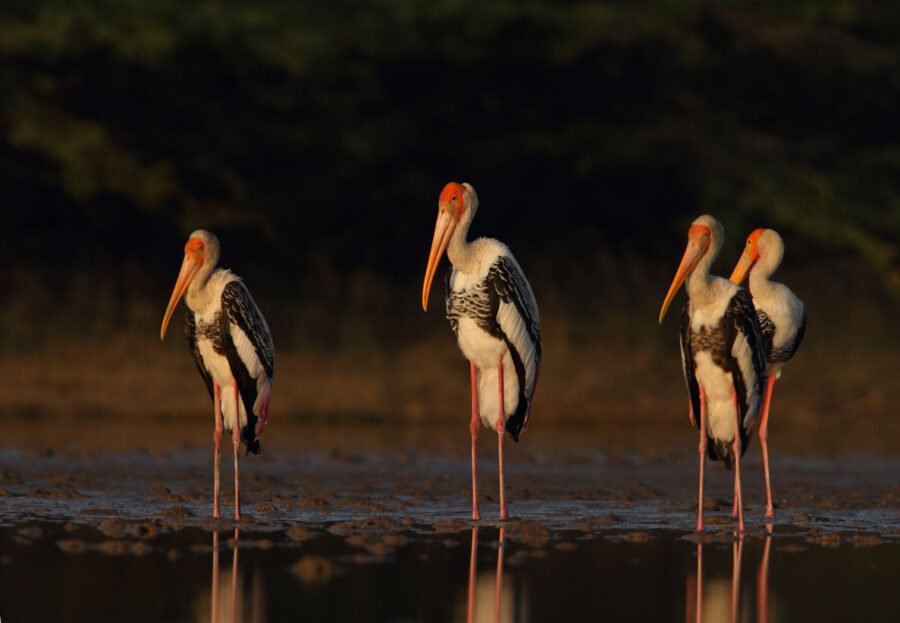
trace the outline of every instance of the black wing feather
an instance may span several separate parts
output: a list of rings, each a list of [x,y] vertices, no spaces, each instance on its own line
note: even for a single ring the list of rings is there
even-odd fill
[[[741,288],[732,298],[726,310],[724,318],[727,352],[731,353],[735,341],[739,333],[745,336],[751,352],[751,367],[756,376],[756,391],[759,395],[757,404],[762,405],[762,394],[766,379],[766,357],[764,341],[755,309],[749,292]],[[746,420],[749,408],[747,397],[747,386],[749,379],[745,379],[737,361],[734,357],[728,356],[740,412],[740,433],[742,445],[742,454],[746,452],[751,435]]]
[[[500,301],[513,304],[525,323],[526,331],[535,349],[536,364],[540,364],[542,353],[540,326],[528,302],[527,292],[530,286],[523,282],[524,277],[514,264],[505,256],[500,256],[489,271],[486,280],[492,296],[491,305],[492,316],[499,331],[499,325],[496,320]]]
[[[214,385],[213,380],[205,365],[205,363],[198,347],[196,332],[196,325],[193,312],[185,306],[186,313],[184,330],[188,345],[193,357],[198,370],[206,385],[210,395],[214,400]]]
[[[802,317],[801,323],[791,342],[779,348],[773,348],[773,344],[775,329],[774,325],[766,313],[762,309],[757,309],[757,314],[765,342],[768,363],[786,362],[792,358],[797,351],[805,334],[806,322],[806,315],[805,310]]]
[[[540,327],[535,314],[528,301],[528,284],[523,282],[524,276],[506,256],[500,256],[489,270],[485,282],[489,293],[490,321],[485,328],[489,333],[503,340],[507,345],[519,382],[519,393],[516,411],[507,418],[505,428],[514,441],[518,441],[519,435],[526,425],[530,409],[530,396],[525,394],[527,374],[522,357],[502,328],[498,320],[498,316],[501,302],[513,305],[524,323],[526,332],[535,350],[535,367],[540,365],[542,354]]]
[[[274,346],[265,321],[260,314],[247,289],[241,281],[235,280],[225,286],[222,296],[222,304],[223,312],[219,317],[222,348],[236,383],[247,414],[247,423],[241,431],[241,437],[247,447],[248,452],[258,453],[260,449],[255,433],[259,413],[254,413],[254,407],[258,394],[257,381],[250,373],[240,356],[231,336],[229,325],[234,322],[250,339],[268,378],[272,378],[274,371]]]

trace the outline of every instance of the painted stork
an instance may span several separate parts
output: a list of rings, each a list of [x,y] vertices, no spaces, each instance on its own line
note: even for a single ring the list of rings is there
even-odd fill
[[[435,271],[445,250],[453,267],[447,282],[446,314],[461,351],[470,363],[472,410],[470,429],[472,445],[472,518],[481,519],[478,506],[476,448],[479,421],[498,432],[500,520],[508,518],[504,494],[503,448],[505,433],[517,442],[521,432],[526,428],[541,363],[541,342],[538,306],[530,285],[508,247],[495,239],[481,238],[468,242],[467,234],[478,206],[478,197],[470,184],[448,183],[440,194],[438,214],[423,285],[422,300],[423,310],[427,311],[428,298]]]
[[[223,429],[231,430],[234,449],[235,519],[240,519],[238,449],[242,441],[248,453],[259,454],[260,448],[259,439],[267,418],[274,363],[274,346],[267,323],[241,279],[226,269],[216,269],[220,251],[219,242],[213,234],[204,230],[197,230],[191,234],[185,246],[184,260],[162,322],[160,337],[164,338],[170,320],[179,300],[184,296],[186,305],[185,334],[199,371],[214,402],[215,434],[214,517],[220,517],[219,496],[219,469]]]
[[[679,287],[685,282],[688,298],[683,308],[680,331],[683,369],[688,390],[691,421],[700,428],[700,452],[699,498],[697,531],[702,529],[704,461],[707,453],[712,460],[723,459],[727,468],[734,464],[734,489],[740,533],[744,531],[740,482],[740,458],[746,450],[752,426],[762,402],[762,389],[765,379],[765,358],[759,326],[752,300],[748,292],[728,280],[708,273],[720,251],[724,236],[724,228],[714,217],[704,215],[697,218],[689,229],[687,247],[662,306],[659,317],[660,324]]]
[[[749,288],[758,318],[766,354],[766,370],[768,378],[764,405],[759,427],[759,434],[763,455],[767,496],[766,517],[774,517],[767,446],[767,429],[770,405],[775,381],[780,378],[783,367],[795,354],[805,333],[806,317],[804,304],[787,286],[770,281],[770,277],[782,262],[784,246],[781,236],[772,229],[755,229],[747,239],[743,252],[730,278],[732,282],[740,285],[749,272]]]

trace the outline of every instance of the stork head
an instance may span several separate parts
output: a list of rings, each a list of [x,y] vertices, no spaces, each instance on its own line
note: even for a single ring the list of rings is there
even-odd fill
[[[478,207],[478,199],[474,189],[470,184],[451,182],[445,186],[439,198],[438,214],[423,285],[422,300],[423,310],[427,311],[427,304],[431,286],[436,269],[445,251],[458,224],[463,220],[470,221]]]
[[[761,236],[766,230],[762,228],[758,228],[749,235],[746,241],[742,254],[731,275],[730,280],[738,285],[741,284],[749,272],[760,258],[759,247],[759,240]]]
[[[161,328],[160,338],[163,339],[175,308],[178,303],[198,274],[202,270],[208,275],[217,264],[219,252],[219,246],[217,238],[207,230],[196,230],[190,236],[185,246],[183,262],[165,313]]]
[[[750,234],[746,242],[743,252],[730,277],[731,282],[740,284],[753,269],[754,274],[761,273],[764,278],[770,276],[780,264],[784,253],[784,245],[781,237],[775,230],[759,228]]]
[[[692,272],[703,257],[708,251],[715,235],[720,242],[722,235],[722,227],[714,217],[707,215],[702,215],[693,222],[688,232],[688,242],[685,252],[663,303],[659,316],[659,323],[661,323],[665,314],[678,290]]]

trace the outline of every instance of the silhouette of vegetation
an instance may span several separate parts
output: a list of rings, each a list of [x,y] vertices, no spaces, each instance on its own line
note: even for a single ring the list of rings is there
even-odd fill
[[[793,261],[806,266],[821,257],[851,259],[859,272],[873,271],[880,283],[879,304],[895,305],[900,291],[900,135],[897,123],[900,6],[865,1],[745,2],[580,2],[448,0],[436,1],[228,2],[10,0],[0,10],[0,173],[5,221],[0,233],[1,280],[24,301],[0,315],[6,345],[36,338],[18,325],[47,315],[70,330],[50,292],[87,328],[146,322],[165,291],[186,233],[202,225],[225,239],[223,261],[251,278],[254,290],[327,325],[336,315],[366,304],[379,323],[415,308],[388,295],[414,286],[421,274],[440,187],[451,179],[472,181],[484,205],[474,229],[510,240],[537,287],[563,300],[582,299],[598,265],[609,262],[644,277],[634,287],[655,292],[681,247],[686,223],[703,211],[718,215],[730,234],[724,256],[734,257],[747,232],[763,224],[783,232]],[[283,333],[295,336],[285,311]],[[86,288],[98,298],[82,301]]]

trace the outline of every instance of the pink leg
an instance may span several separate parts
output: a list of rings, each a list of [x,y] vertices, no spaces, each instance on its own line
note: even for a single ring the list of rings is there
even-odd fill
[[[743,541],[742,539],[733,544],[733,561],[732,582],[730,619],[731,623],[737,623],[738,618],[740,594],[740,587],[741,565]]]
[[[696,612],[696,623],[701,623],[702,619],[702,604],[703,600],[702,596],[703,590],[702,567],[702,556],[703,546],[702,541],[697,543],[697,585],[695,606]]]
[[[500,531],[498,545],[498,552],[495,582],[494,613],[494,623],[500,623],[501,605],[501,599],[503,576],[503,563],[505,544],[505,528],[501,528]]]
[[[703,516],[703,498],[704,470],[707,447],[707,436],[706,429],[707,409],[705,391],[701,386],[700,391],[700,440],[698,446],[700,464],[699,469],[699,491],[697,531],[704,531]]]
[[[237,588],[238,566],[238,551],[239,529],[235,528],[233,552],[232,569],[231,602],[230,600],[231,612],[231,618],[232,623],[236,622],[236,600]]]
[[[235,507],[235,519],[240,520],[239,483],[239,464],[240,426],[240,397],[235,378],[233,380],[235,407],[235,422],[233,432],[234,462],[234,471]]]
[[[472,516],[473,520],[480,520],[480,514],[478,506],[477,489],[477,446],[478,430],[480,422],[478,399],[477,378],[477,369],[475,363],[470,361],[471,388],[472,404],[472,418],[470,423],[472,467]]]
[[[507,507],[505,501],[505,496],[503,458],[503,449],[505,433],[505,408],[503,382],[503,373],[502,354],[498,361],[499,399],[499,417],[497,423],[498,445],[499,478],[500,500],[500,520],[505,520],[508,518]]]
[[[219,500],[220,486],[220,471],[221,443],[224,427],[221,406],[220,386],[213,381],[214,406],[215,414],[215,430],[214,435],[215,453],[214,492],[214,518],[220,517],[220,504]]]
[[[759,568],[757,578],[757,611],[756,615],[758,623],[768,623],[768,613],[769,607],[768,586],[769,560],[772,536],[771,531],[772,524],[767,524],[769,531],[766,536],[763,556]]]
[[[741,441],[739,432],[740,426],[740,412],[735,388],[733,385],[732,390],[736,417],[735,424],[736,422],[735,434],[732,448],[734,456],[734,468],[735,472],[734,487],[735,503],[737,507],[737,513],[739,521],[739,532],[742,538],[744,531],[744,526],[742,508],[742,502],[740,472],[741,448]]]
[[[767,497],[767,501],[765,517],[770,518],[774,518],[774,514],[772,496],[770,482],[770,475],[767,445],[768,436],[767,430],[770,404],[773,392],[776,377],[773,375],[768,378],[766,397],[762,416],[759,429],[759,436],[762,448]]]
[[[470,556],[469,577],[467,607],[467,623],[473,623],[476,603],[476,561],[478,531],[478,527],[472,527],[472,542]]]
[[[219,556],[218,543],[218,532],[214,531],[213,540],[213,564],[212,575],[211,598],[211,621],[216,622],[219,620],[218,615],[218,609],[219,599],[218,595],[219,583],[219,568],[218,560]]]

